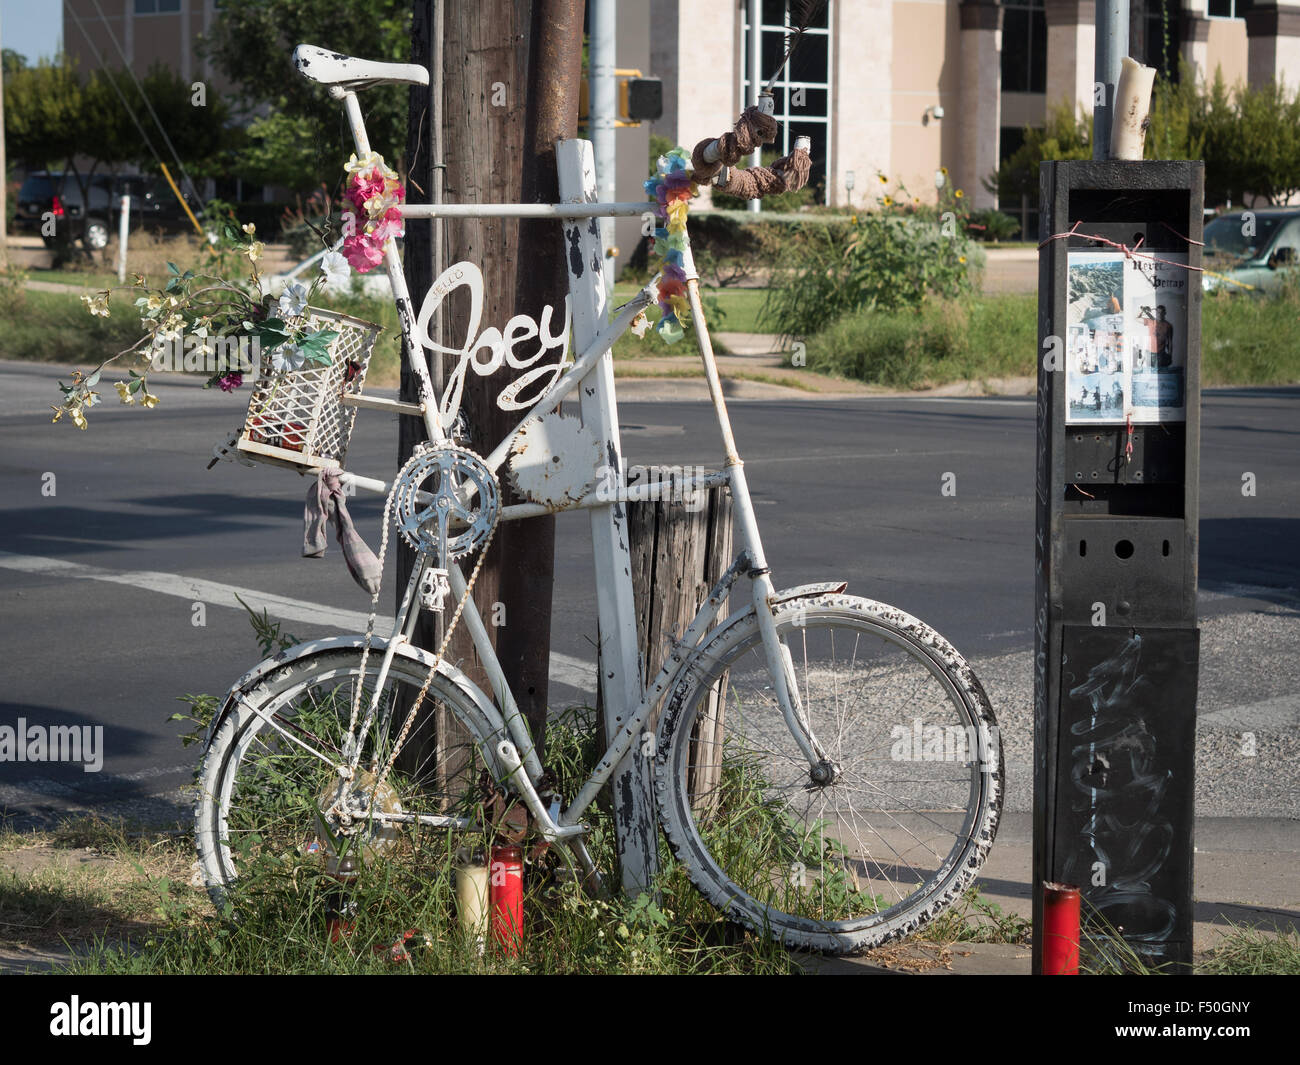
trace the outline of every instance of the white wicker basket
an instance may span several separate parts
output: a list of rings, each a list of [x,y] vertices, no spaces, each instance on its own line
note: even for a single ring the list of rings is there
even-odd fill
[[[379,326],[341,313],[309,307],[304,315],[287,323],[296,328],[304,325],[313,332],[328,328],[340,334],[329,346],[331,361],[327,366],[305,366],[302,370],[281,372],[273,368],[271,355],[264,352],[237,448],[259,461],[282,465],[301,471],[342,468],[357,409],[341,404],[343,395],[360,395]]]

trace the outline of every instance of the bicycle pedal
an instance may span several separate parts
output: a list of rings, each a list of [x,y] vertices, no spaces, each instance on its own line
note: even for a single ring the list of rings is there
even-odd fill
[[[450,586],[447,570],[428,568],[423,574],[419,591],[421,608],[438,613],[443,612],[446,598],[450,593]]]

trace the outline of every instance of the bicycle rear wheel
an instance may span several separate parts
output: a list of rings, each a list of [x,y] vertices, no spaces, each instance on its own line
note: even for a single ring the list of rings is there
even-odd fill
[[[397,654],[386,679],[375,726],[361,740],[356,809],[360,824],[342,836],[320,814],[336,794],[355,691],[363,683],[362,718],[373,694],[382,653],[370,654],[363,682],[358,649],[325,650],[291,662],[269,673],[244,694],[217,729],[200,770],[200,791],[196,809],[196,839],[202,876],[214,902],[221,909],[233,884],[255,868],[324,867],[329,857],[341,851],[364,863],[380,857],[400,861],[420,829],[412,818],[445,820],[442,830],[474,814],[486,727],[471,697],[441,672],[433,678],[420,713],[422,720],[381,787],[368,766],[385,764],[393,741],[429,670],[426,665]]]
[[[859,597],[829,594],[783,602],[775,610],[778,635],[791,654],[800,696],[811,730],[837,769],[831,783],[816,783],[777,705],[756,618],[752,613],[716,633],[689,665],[690,682],[674,694],[661,719],[656,768],[656,796],[668,841],[697,887],[733,920],[791,945],[838,953],[856,953],[917,930],[960,897],[975,877],[994,839],[1002,795],[1002,757],[993,714],[983,690],[962,657],[934,630],[899,610]]]

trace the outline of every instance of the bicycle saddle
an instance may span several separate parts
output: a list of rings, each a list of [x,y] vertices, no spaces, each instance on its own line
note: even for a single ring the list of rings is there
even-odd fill
[[[299,44],[292,55],[295,68],[304,76],[319,83],[359,88],[386,82],[397,82],[427,85],[429,81],[428,71],[420,65],[369,61],[305,44]]]

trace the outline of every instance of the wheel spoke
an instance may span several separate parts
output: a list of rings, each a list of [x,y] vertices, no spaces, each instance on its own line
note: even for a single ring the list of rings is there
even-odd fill
[[[800,699],[811,732],[827,744],[838,773],[830,785],[817,785],[779,708],[756,623],[715,638],[687,666],[694,683],[665,752],[679,784],[698,790],[664,806],[670,837],[693,879],[715,899],[725,900],[733,916],[799,943],[833,950],[878,943],[960,892],[975,874],[976,839],[988,839],[996,825],[1000,789],[977,784],[988,768],[964,758],[934,765],[924,750],[911,751],[914,722],[969,732],[991,718],[981,692],[963,681],[956,654],[924,627],[901,629],[870,604],[838,597],[826,605],[801,601],[777,612],[778,637],[793,654]],[[719,725],[697,730],[696,721],[718,679],[729,677]]]

